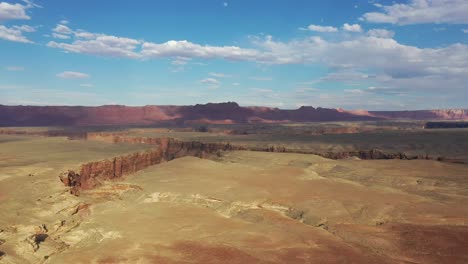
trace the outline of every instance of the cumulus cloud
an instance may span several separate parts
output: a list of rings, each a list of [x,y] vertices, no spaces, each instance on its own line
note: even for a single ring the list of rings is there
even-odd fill
[[[367,32],[367,34],[368,36],[382,38],[393,38],[395,34],[395,32],[383,29],[372,29]]]
[[[148,42],[144,42],[141,47],[141,56],[148,58],[175,57],[173,56],[194,57],[207,59],[214,58],[221,58],[231,60],[253,60],[261,55],[257,50],[251,49],[245,49],[234,46],[217,46],[201,45],[184,40],[178,41],[172,40],[160,44]]]
[[[63,79],[86,79],[90,77],[90,75],[84,73],[71,71],[64,71],[66,72],[58,73],[56,76]]]
[[[188,64],[191,59],[192,58],[181,57],[177,57],[173,60],[172,60],[171,64],[174,65],[182,66]]]
[[[74,41],[70,43],[51,41],[46,45],[50,47],[62,49],[68,52],[88,54],[92,55],[116,57],[138,58],[142,57],[134,51],[140,43],[140,41],[128,38],[118,37],[110,35],[100,34],[94,34],[86,32],[74,33]]]
[[[366,74],[358,71],[352,70],[348,70],[344,69],[346,70],[341,70],[327,74],[326,76],[320,78],[319,81],[326,82],[330,81],[333,82],[341,82],[345,83],[350,82],[360,81],[368,79],[373,78],[373,75]]]
[[[51,41],[46,45],[49,47],[61,49],[67,52],[80,53],[101,56],[135,58],[142,58],[142,56],[134,51],[138,48],[141,48],[141,41],[129,38],[113,36],[111,35],[97,33],[93,33],[82,30],[73,30],[69,27],[63,24],[59,24],[53,29],[52,37],[63,40],[68,39],[72,39],[72,42],[63,42]],[[191,58],[180,56],[173,56],[179,58],[174,61],[174,64],[180,63],[184,63]]]
[[[35,32],[36,30],[35,28],[28,25],[23,25],[19,26],[13,26],[12,28],[14,29],[19,30],[23,32],[29,32],[27,33]]]
[[[217,78],[228,78],[233,76],[226,74],[222,73],[210,72],[209,75]]]
[[[221,83],[220,81],[214,78],[206,78],[199,81],[199,82],[208,86],[208,88],[213,89],[218,89]]]
[[[62,24],[58,24],[53,30],[55,32],[61,34],[71,34],[74,32],[67,26]]]
[[[26,9],[28,9],[29,5],[13,4],[5,2],[0,2],[0,21],[13,20],[27,20],[31,18],[26,13]]]
[[[214,85],[219,85],[220,83],[217,79],[213,78],[207,78],[200,80],[200,83]]]
[[[203,45],[183,40],[179,41],[173,40],[162,43],[155,43],[120,37],[83,31],[72,31],[72,40],[60,42],[51,41],[47,46],[61,49],[69,52],[89,54],[101,56],[122,57],[136,59],[147,59],[172,58],[174,65],[182,65],[191,59],[220,59],[244,61],[250,61],[262,64],[316,64],[328,66],[331,71],[341,75],[343,82],[345,78],[354,81],[361,72],[373,72],[364,80],[382,84],[388,87],[408,87],[408,89],[430,89],[435,90],[444,87],[461,90],[468,80],[468,45],[456,44],[444,47],[432,48],[420,48],[413,46],[400,44],[392,38],[393,32],[382,29],[372,29],[365,35],[359,34],[341,39],[327,40],[317,36],[295,39],[287,42],[277,41],[271,36],[259,37],[251,37],[251,47],[245,48],[234,46],[219,46]],[[207,78],[202,83],[218,81],[217,79]],[[338,80],[338,76],[328,76],[329,81],[333,77]],[[356,29],[356,25],[347,26]],[[359,73],[351,76],[350,72]],[[348,76],[343,76],[344,71]],[[210,75],[216,78],[222,77]]]
[[[27,9],[39,6],[28,0],[23,1],[27,4],[23,5],[18,3],[14,4],[9,3],[5,2],[0,2],[0,22],[11,20],[29,20],[30,16],[25,13]],[[0,25],[0,39],[17,42],[28,43],[34,43],[22,34],[24,33],[28,33],[37,31],[33,27],[26,25],[7,27],[3,25]]]
[[[61,34],[57,33],[52,33],[52,37],[54,38],[61,39],[69,39],[72,38],[68,35]]]
[[[30,32],[30,27],[28,26],[14,26],[10,28],[6,27],[7,26],[0,25],[0,39],[2,39],[10,41],[26,43],[33,43],[31,40],[27,39],[27,37],[23,35],[23,32]]]
[[[376,6],[382,10],[382,12],[372,12],[364,14],[361,19],[369,22],[378,23],[386,23],[406,25],[407,24],[440,23],[457,24],[468,24],[468,1],[464,0],[410,0],[408,4],[402,4],[396,3],[392,5],[385,6],[387,5],[376,4]]]
[[[335,27],[330,26],[326,26],[314,25],[312,24],[303,30],[308,30],[318,32],[338,32],[338,29]]]
[[[358,24],[353,24],[351,25],[347,23],[346,22],[343,26],[343,30],[350,32],[362,32],[362,29],[360,25]]]

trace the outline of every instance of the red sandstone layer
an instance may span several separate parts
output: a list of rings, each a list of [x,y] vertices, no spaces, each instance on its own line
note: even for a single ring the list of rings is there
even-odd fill
[[[79,195],[81,190],[88,190],[100,185],[103,181],[117,179],[129,175],[153,165],[172,160],[176,158],[187,156],[194,156],[203,158],[208,155],[217,153],[219,151],[233,150],[236,148],[229,144],[225,144],[192,142],[184,142],[169,138],[144,138],[146,139],[124,137],[108,135],[96,135],[95,139],[116,143],[122,142],[137,143],[144,143],[156,146],[150,150],[116,157],[109,159],[91,162],[81,165],[77,171],[70,170],[60,176],[61,181],[70,188],[72,194]]]

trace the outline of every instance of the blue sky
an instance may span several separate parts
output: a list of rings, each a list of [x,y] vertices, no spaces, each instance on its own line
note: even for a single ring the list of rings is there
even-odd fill
[[[143,1],[76,1],[42,0],[28,1],[0,0],[0,104],[17,105],[92,105],[115,104],[138,105],[159,104],[191,104],[212,102],[235,101],[242,105],[260,105],[294,109],[302,105],[378,110],[446,108],[468,108],[468,0],[357,1],[327,0],[322,1],[218,0],[191,1],[187,0]]]

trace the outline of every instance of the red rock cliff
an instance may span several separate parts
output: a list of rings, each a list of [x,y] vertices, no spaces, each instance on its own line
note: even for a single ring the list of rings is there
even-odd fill
[[[103,181],[117,179],[129,175],[153,165],[185,156],[194,156],[203,158],[209,155],[222,151],[238,149],[229,144],[190,142],[184,142],[169,138],[134,138],[124,137],[108,134],[101,134],[98,133],[89,135],[92,139],[94,136],[96,139],[117,143],[121,142],[138,143],[144,143],[156,146],[150,150],[116,157],[109,159],[91,162],[81,165],[77,171],[71,170],[59,176],[61,180],[69,188],[72,194],[79,195],[81,190],[88,190],[101,185]]]

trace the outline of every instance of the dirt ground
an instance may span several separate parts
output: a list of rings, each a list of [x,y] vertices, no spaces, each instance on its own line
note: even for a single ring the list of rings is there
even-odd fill
[[[150,167],[118,181],[111,181],[96,189],[84,192],[79,197],[71,195],[58,179],[60,172],[88,161],[111,157],[148,148],[144,145],[131,145],[49,138],[0,136],[0,263],[255,263],[468,263],[468,257],[468,176],[468,165],[424,160],[329,160],[315,155],[240,151],[226,152],[213,160],[185,157]]]

